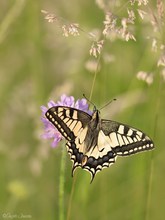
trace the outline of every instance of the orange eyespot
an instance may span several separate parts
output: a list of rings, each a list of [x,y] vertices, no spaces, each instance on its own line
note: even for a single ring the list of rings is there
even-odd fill
[[[81,165],[84,166],[86,163],[88,159],[88,158],[85,154],[82,159]]]

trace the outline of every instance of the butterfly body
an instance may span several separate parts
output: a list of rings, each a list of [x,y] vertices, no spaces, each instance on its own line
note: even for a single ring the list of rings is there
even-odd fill
[[[126,156],[140,152],[153,149],[154,145],[151,139],[145,134],[139,130],[117,122],[109,120],[101,119],[99,111],[95,109],[92,115],[90,115],[80,110],[74,108],[61,106],[56,106],[49,109],[45,114],[47,118],[58,130],[66,140],[66,146],[69,154],[73,162],[72,175],[77,167],[81,167],[87,170],[91,173],[93,179],[96,173],[100,171],[104,168],[108,167],[115,162],[117,156]]]

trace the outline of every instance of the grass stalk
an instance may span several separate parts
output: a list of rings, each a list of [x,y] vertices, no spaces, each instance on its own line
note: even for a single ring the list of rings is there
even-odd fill
[[[63,220],[65,219],[64,216],[64,193],[65,177],[65,168],[66,154],[66,150],[64,146],[62,146],[62,152],[61,159],[60,172],[59,187],[59,220]]]

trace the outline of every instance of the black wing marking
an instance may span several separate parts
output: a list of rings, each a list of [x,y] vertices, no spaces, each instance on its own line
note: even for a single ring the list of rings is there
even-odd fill
[[[117,122],[108,120],[101,120],[101,129],[103,130],[104,134],[109,136],[110,140],[110,143],[113,150],[117,155],[122,156],[126,156],[137,153],[142,151],[151,150],[155,147],[154,146],[153,142],[146,134],[139,130]]]
[[[78,110],[74,108],[67,107],[61,106],[56,106],[49,109],[48,110],[45,115],[46,115],[47,119],[54,125],[66,140],[71,141],[75,139],[81,130],[82,129],[88,124],[91,119],[91,116],[88,114],[82,111]]]

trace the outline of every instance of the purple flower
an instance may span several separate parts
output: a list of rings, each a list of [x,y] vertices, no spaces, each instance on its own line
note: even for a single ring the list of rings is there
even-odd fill
[[[45,130],[41,137],[44,139],[53,139],[52,146],[52,147],[56,147],[59,141],[63,138],[61,134],[60,133],[49,120],[45,118],[45,114],[48,109],[54,106],[66,106],[75,108],[83,111],[89,114],[93,114],[92,113],[89,109],[89,107],[86,99],[85,98],[81,99],[78,99],[75,103],[75,100],[73,96],[66,96],[64,93],[61,97],[61,100],[56,102],[56,103],[53,101],[52,100],[47,103],[48,107],[42,106],[41,107],[42,115],[41,119],[44,125],[44,128]]]

